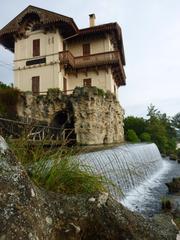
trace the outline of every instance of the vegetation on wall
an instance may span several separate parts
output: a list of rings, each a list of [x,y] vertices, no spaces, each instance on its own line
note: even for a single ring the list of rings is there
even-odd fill
[[[152,142],[156,143],[161,153],[170,154],[175,152],[176,150],[176,141],[178,140],[177,133],[177,132],[175,128],[175,125],[177,129],[179,123],[180,117],[180,113],[176,114],[172,119],[169,117],[164,113],[163,114],[157,109],[152,105],[151,104],[148,108],[148,114],[147,112],[148,119],[141,118],[130,116],[126,118],[125,117],[124,124],[125,136],[126,140],[134,143],[135,142]]]
[[[9,118],[10,118],[12,119],[16,117],[16,107],[18,99],[19,93],[20,93],[18,89],[15,89],[1,82],[0,83],[0,117]]]

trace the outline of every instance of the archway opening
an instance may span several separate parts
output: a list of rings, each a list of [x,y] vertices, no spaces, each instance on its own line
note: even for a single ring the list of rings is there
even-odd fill
[[[70,145],[75,143],[76,141],[76,137],[74,123],[74,117],[73,113],[65,111],[61,111],[56,113],[51,123],[52,130],[54,134],[55,138],[61,140],[63,144]]]

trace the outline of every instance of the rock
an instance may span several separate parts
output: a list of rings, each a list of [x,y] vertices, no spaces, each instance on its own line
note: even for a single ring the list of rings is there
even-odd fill
[[[41,95],[35,96],[29,93],[22,93],[19,99],[17,110],[19,118],[32,119],[43,122],[50,126],[61,127],[64,123],[64,128],[69,129],[74,129],[76,142],[82,145],[89,145],[104,144],[119,143],[124,141],[123,119],[124,111],[115,97],[112,93],[105,93],[101,90],[95,87],[77,87],[71,95],[64,95],[51,91],[45,96]],[[57,115],[61,119],[65,118],[59,122]]]
[[[52,192],[48,192],[34,185],[28,176],[25,170],[10,151],[2,138],[0,138],[0,187],[1,191],[0,206],[0,239],[7,240],[15,240],[19,239],[24,240],[56,240],[60,239],[65,240],[93,240],[91,239],[108,240],[128,239],[135,240],[175,240],[177,231],[175,227],[167,217],[157,218],[154,220],[146,219],[141,216],[130,211],[114,200],[106,193],[85,194],[73,195],[64,195]]]
[[[172,182],[168,183],[166,183],[167,188],[168,186],[169,192],[170,193],[176,193],[180,192],[180,177],[178,178],[173,178]]]
[[[170,154],[169,157],[170,160],[176,161],[177,160],[177,156],[174,154]]]

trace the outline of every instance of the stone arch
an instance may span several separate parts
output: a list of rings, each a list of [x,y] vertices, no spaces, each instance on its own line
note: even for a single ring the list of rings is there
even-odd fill
[[[66,141],[71,144],[76,142],[75,128],[74,123],[74,116],[73,112],[64,110],[62,110],[55,113],[50,124],[51,127],[55,128],[54,131],[55,135],[58,134],[59,134],[60,138],[64,141]]]

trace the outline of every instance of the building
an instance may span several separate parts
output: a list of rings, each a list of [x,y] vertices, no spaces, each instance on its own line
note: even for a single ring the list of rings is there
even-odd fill
[[[109,90],[115,94],[118,87],[125,84],[125,75],[123,67],[125,64],[125,60],[121,28],[117,23],[111,23],[95,26],[95,14],[89,15],[90,24],[89,28],[79,29],[72,18],[33,6],[29,6],[3,28],[0,31],[0,43],[9,50],[14,53],[14,86],[18,88],[22,91],[31,91],[35,94],[45,92],[50,88],[58,88],[63,91],[71,92],[77,86],[95,86],[106,91]]]

